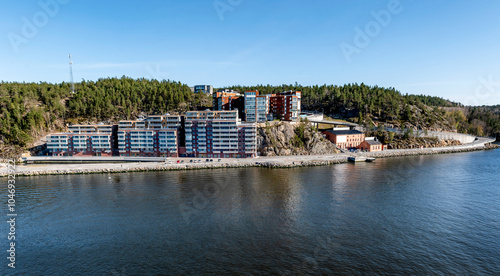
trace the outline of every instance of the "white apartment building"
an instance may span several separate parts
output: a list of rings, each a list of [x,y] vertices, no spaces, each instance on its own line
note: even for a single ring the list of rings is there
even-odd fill
[[[185,128],[186,154],[189,156],[215,158],[244,157],[256,157],[256,124],[242,124],[238,117],[238,111],[191,111],[186,113]]]

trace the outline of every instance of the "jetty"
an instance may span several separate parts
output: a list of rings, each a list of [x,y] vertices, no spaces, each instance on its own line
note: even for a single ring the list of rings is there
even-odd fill
[[[371,162],[375,161],[375,158],[371,157],[361,156],[350,156],[352,157],[348,157],[348,161],[356,163],[357,162]]]

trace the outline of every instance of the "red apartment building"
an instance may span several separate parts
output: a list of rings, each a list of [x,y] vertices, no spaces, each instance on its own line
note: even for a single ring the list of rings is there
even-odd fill
[[[270,95],[270,112],[273,116],[274,119],[279,119],[285,121],[295,121],[299,119],[301,108],[301,91],[287,91],[279,93]]]
[[[259,95],[259,91],[246,91],[243,96],[238,92],[227,89],[221,89],[213,94],[213,111],[234,110],[238,109],[240,113],[239,116],[243,118],[248,122],[263,122],[268,120],[279,119],[285,121],[295,121],[299,119],[301,108],[301,91],[288,91],[275,94]]]

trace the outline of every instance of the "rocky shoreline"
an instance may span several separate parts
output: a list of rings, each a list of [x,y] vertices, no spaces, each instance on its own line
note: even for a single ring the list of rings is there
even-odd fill
[[[480,147],[473,147],[467,148],[456,146],[449,147],[445,148],[432,148],[414,149],[387,151],[372,153],[371,156],[379,158],[392,157],[405,156],[422,155],[445,154],[450,153],[471,152],[475,151],[488,150],[500,148],[500,145],[494,144],[484,146]]]
[[[469,147],[425,148],[421,149],[393,150],[389,150],[381,152],[369,153],[336,154],[330,155],[318,155],[314,156],[306,155],[271,157],[262,157],[254,159],[227,159],[221,162],[197,163],[188,163],[172,164],[161,162],[139,163],[107,164],[71,164],[33,165],[23,166],[17,164],[16,171],[16,176],[32,176],[55,175],[78,174],[113,173],[139,172],[158,171],[191,170],[208,169],[231,168],[261,167],[266,168],[286,168],[318,166],[346,163],[349,156],[368,156],[379,158],[383,158],[409,156],[454,153],[486,150],[500,148],[500,146],[495,144],[490,144],[485,146]],[[8,176],[6,166],[0,169],[0,177]],[[191,158],[184,158],[185,161]]]

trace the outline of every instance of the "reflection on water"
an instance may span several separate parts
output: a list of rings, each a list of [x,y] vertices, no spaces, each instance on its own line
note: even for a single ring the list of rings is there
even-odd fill
[[[373,163],[347,164],[319,167],[284,169],[266,169],[258,168],[163,172],[32,177],[18,179],[18,198],[19,218],[17,274],[22,275],[40,273],[66,275],[78,273],[87,275],[188,274],[232,274],[237,273],[296,274],[307,273],[330,274],[334,273],[351,274],[379,273],[396,274],[494,274],[500,271],[500,190],[498,183],[500,150],[492,151],[444,155],[378,159]],[[0,275],[8,272],[2,266]]]

